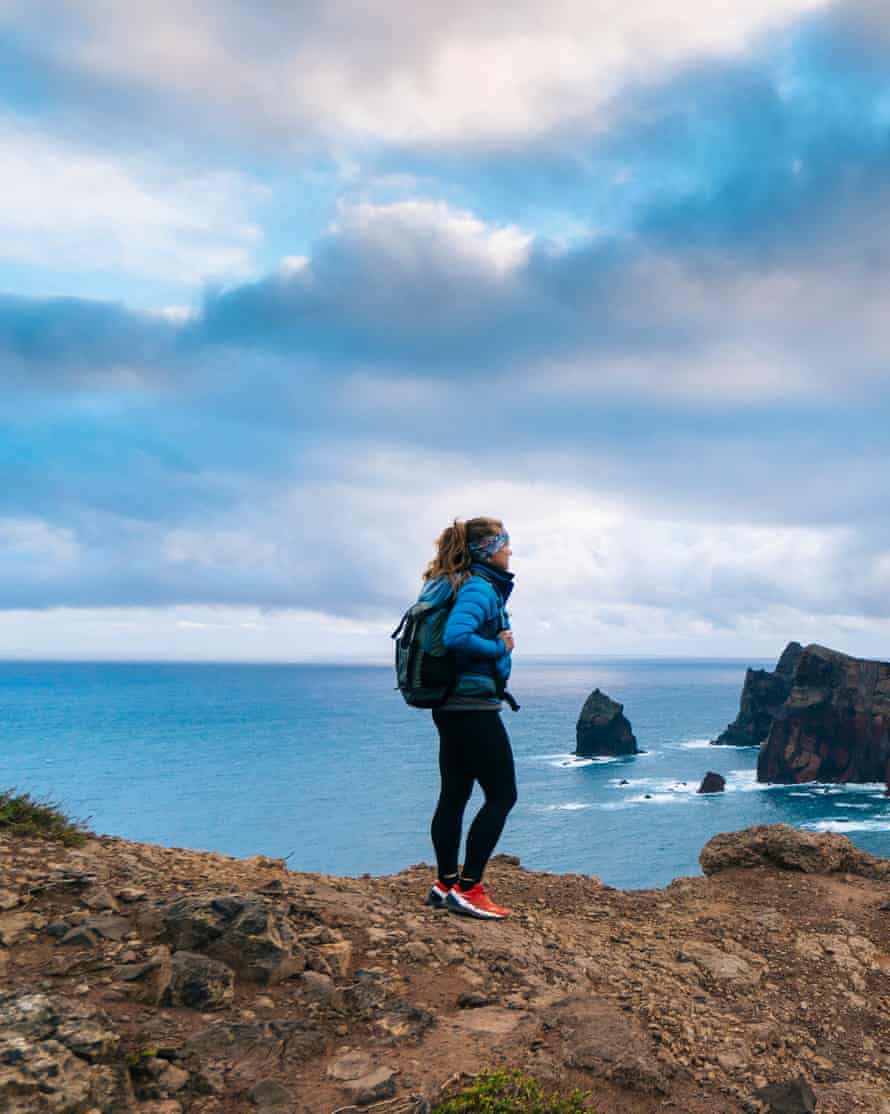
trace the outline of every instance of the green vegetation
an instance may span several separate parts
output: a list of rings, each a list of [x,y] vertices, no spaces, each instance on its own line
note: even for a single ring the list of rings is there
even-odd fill
[[[44,838],[62,843],[66,846],[77,846],[84,842],[86,835],[85,822],[71,820],[54,804],[44,801],[38,801],[26,794],[16,794],[14,790],[0,791],[0,831],[9,831],[18,835]]]
[[[497,1071],[478,1075],[467,1089],[437,1105],[431,1114],[593,1114],[592,1109],[586,1105],[586,1093],[575,1090],[566,1095],[555,1093],[546,1095],[534,1077],[515,1070],[511,1071]]]

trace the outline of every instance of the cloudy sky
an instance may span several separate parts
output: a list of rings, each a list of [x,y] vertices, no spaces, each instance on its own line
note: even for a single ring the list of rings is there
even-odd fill
[[[391,625],[414,595],[437,533],[453,516],[501,515],[513,535],[517,649],[530,654],[665,654],[775,657],[790,637],[890,658],[890,15],[879,0],[549,0],[419,2],[177,0],[0,0],[0,657],[387,659]]]

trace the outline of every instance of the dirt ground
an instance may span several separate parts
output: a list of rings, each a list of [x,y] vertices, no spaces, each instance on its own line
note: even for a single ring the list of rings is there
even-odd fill
[[[0,835],[0,1052],[4,1035],[3,1006],[37,994],[112,1034],[91,1058],[76,1047],[73,1070],[128,1072],[112,1098],[49,1106],[46,1089],[23,1099],[22,1067],[0,1067],[0,1109],[31,1111],[131,1110],[149,1114],[244,1114],[256,1111],[325,1114],[358,1105],[381,1111],[423,1111],[455,1076],[503,1066],[524,1068],[550,1087],[584,1089],[600,1114],[732,1114],[763,1109],[752,1097],[757,1088],[803,1075],[814,1088],[820,1114],[890,1114],[890,882],[861,855],[852,869],[804,872],[767,865],[733,866],[652,891],[620,892],[586,876],[533,874],[505,855],[491,863],[488,882],[495,897],[516,910],[506,922],[479,922],[423,906],[432,870],[421,863],[391,877],[350,879],[291,872],[278,860],[246,859],[98,837],[75,849]],[[176,947],[170,903],[183,898],[220,903],[228,895],[248,895],[267,918],[247,941],[293,963],[266,982],[236,972],[228,999],[200,1007],[154,993],[135,977]],[[189,954],[221,955],[217,927],[201,937],[199,914],[191,910]],[[840,840],[787,831],[784,840]],[[34,1047],[51,1038],[36,1032],[27,1037]],[[734,835],[743,851],[753,836]]]

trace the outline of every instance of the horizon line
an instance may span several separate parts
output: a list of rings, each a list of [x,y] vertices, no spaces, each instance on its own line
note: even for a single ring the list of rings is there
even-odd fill
[[[390,658],[319,658],[265,659],[213,658],[53,657],[8,657],[0,655],[0,665],[27,664],[189,665],[296,666],[337,666],[394,667]],[[523,656],[522,663],[552,662],[643,661],[728,662],[773,661],[773,657],[678,654],[638,654],[630,653],[600,654],[568,653],[564,654],[532,654]]]

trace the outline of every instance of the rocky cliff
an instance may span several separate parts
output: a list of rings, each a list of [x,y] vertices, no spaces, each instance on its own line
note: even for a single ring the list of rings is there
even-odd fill
[[[790,642],[782,653],[774,671],[747,669],[741,696],[739,713],[734,721],[713,741],[713,745],[750,746],[759,746],[768,734],[773,720],[790,693],[796,668],[804,649],[798,642]]]
[[[789,783],[812,781],[851,782],[885,781],[890,773],[890,738],[890,663],[857,659],[817,645],[809,645],[802,654],[795,671],[793,685],[786,700],[773,720],[758,757],[758,781]]]
[[[638,747],[630,723],[623,713],[623,705],[613,700],[597,688],[587,698],[582,708],[576,727],[576,754],[580,756],[614,756],[638,753]]]
[[[0,1109],[10,1114],[314,1114],[371,1109],[377,1114],[427,1114],[464,1073],[518,1065],[551,1086],[584,1088],[598,1114],[751,1114],[813,1107],[781,1105],[782,1084],[803,1075],[821,1114],[890,1113],[890,862],[858,852],[844,837],[801,833],[779,824],[717,837],[701,853],[705,877],[681,879],[662,890],[621,892],[586,876],[533,874],[503,855],[490,868],[492,890],[517,909],[513,918],[497,924],[467,920],[422,905],[432,871],[422,863],[391,877],[351,879],[290,872],[280,860],[247,860],[95,837],[76,850],[0,833]]]

